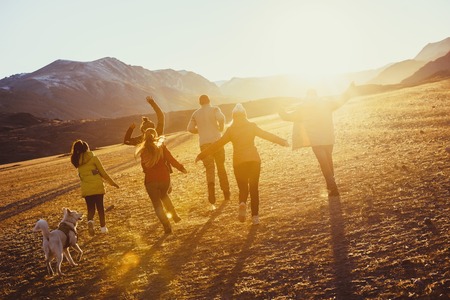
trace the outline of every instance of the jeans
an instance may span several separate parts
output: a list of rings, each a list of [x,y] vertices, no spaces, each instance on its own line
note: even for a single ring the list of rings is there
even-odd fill
[[[237,183],[239,190],[239,203],[243,202],[246,203],[248,196],[250,191],[251,207],[252,216],[257,216],[259,212],[259,182],[261,166],[261,163],[256,161],[248,161],[250,162],[245,162],[238,165],[234,166],[234,172]]]
[[[168,195],[168,190],[170,186],[170,181],[165,182],[151,182],[145,183],[146,190],[150,198],[155,211],[156,215],[165,228],[168,226],[170,227],[169,219],[168,219],[166,214],[164,208],[175,217],[177,214],[170,198]]]
[[[104,198],[104,194],[98,194],[94,195],[86,196],[85,199],[87,206],[88,212],[87,217],[88,221],[89,221],[93,220],[95,213],[96,209],[97,211],[99,216],[100,224],[101,228],[106,226],[105,215],[103,199]]]
[[[229,183],[227,173],[225,167],[225,151],[223,147],[211,155],[209,155],[202,160],[206,171],[206,177],[208,188],[209,200],[213,205],[215,202],[214,188],[215,184],[215,169],[217,166],[217,173],[219,180],[221,190],[225,193],[229,193]],[[210,144],[205,144],[200,147],[201,150],[207,149]]]
[[[324,145],[322,146],[313,146],[312,149],[318,161],[323,175],[326,181],[328,191],[337,191],[337,187],[334,176],[334,170],[333,161],[332,157],[333,145]]]

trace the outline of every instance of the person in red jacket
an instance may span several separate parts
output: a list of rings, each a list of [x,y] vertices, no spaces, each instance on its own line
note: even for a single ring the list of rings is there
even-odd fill
[[[143,138],[143,142],[139,144],[136,150],[136,156],[140,155],[141,161],[141,165],[145,174],[145,187],[150,198],[156,214],[163,226],[166,234],[170,234],[172,230],[168,217],[164,209],[165,208],[175,222],[179,222],[181,220],[176,211],[168,194],[168,190],[170,186],[170,173],[169,164],[185,174],[187,172],[183,165],[178,162],[164,144],[164,136],[159,136],[154,128],[149,128],[144,133]]]

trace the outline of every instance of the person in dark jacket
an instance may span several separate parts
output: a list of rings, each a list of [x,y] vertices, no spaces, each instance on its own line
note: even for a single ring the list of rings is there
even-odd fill
[[[155,112],[157,117],[157,123],[156,127],[155,124],[145,116],[142,117],[142,121],[140,127],[141,134],[135,137],[131,137],[133,132],[136,127],[136,124],[131,124],[127,130],[124,139],[124,144],[129,145],[135,146],[139,144],[143,141],[143,134],[147,128],[154,128],[159,136],[163,135],[164,133],[165,122],[165,118],[164,114],[161,109],[155,101],[150,95],[146,97],[147,102],[151,105]]]

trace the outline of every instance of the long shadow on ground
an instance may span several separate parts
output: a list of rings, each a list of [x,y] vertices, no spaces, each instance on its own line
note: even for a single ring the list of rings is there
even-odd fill
[[[349,248],[347,239],[345,235],[345,223],[342,211],[340,197],[329,197],[329,205],[331,228],[331,237],[334,262],[336,299],[341,300],[361,299],[361,297],[355,294],[353,285],[352,284],[352,276],[351,272],[353,268],[351,263],[348,258],[349,253],[348,248]]]

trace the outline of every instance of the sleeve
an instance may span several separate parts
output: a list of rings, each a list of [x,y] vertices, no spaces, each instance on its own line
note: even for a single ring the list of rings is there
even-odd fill
[[[133,131],[133,127],[130,126],[126,132],[125,135],[124,140],[124,144],[129,145],[135,146],[139,144],[142,140],[142,136],[135,137],[131,137]]]
[[[187,127],[187,131],[192,133],[194,134],[198,134],[197,124],[195,118],[195,113],[192,115]]]
[[[155,130],[157,131],[158,135],[162,135],[164,134],[165,120],[165,116],[163,112],[159,106],[155,101],[152,101],[150,104],[154,110],[156,114],[157,118],[157,125]]]
[[[342,106],[352,98],[356,96],[358,96],[357,90],[354,85],[353,83],[352,83],[345,92],[342,93],[339,97],[339,98],[331,102],[331,108],[333,111],[341,107]]]
[[[115,182],[109,175],[105,170],[101,162],[97,156],[95,156],[93,157],[95,165],[101,176],[104,179],[111,185],[117,185]]]
[[[296,110],[292,112],[287,112],[283,110],[282,109],[279,113],[280,118],[285,121],[296,122],[301,121],[301,114],[299,110]]]
[[[225,117],[223,113],[222,112],[219,107],[216,107],[215,112],[215,116],[218,123],[218,127],[220,131],[223,131],[225,122]]]
[[[286,141],[286,140],[275,135],[262,129],[255,124],[254,123],[255,129],[255,135],[261,138],[280,145],[285,145]]]
[[[199,159],[203,159],[209,155],[211,155],[212,154],[225,145],[229,142],[231,141],[229,130],[228,128],[227,130],[221,138],[202,151],[201,152],[197,157]]]
[[[174,167],[180,171],[181,171],[185,170],[184,166],[175,159],[171,153],[167,148],[166,146],[162,146],[164,147],[163,150],[165,160],[170,163],[170,165]]]

